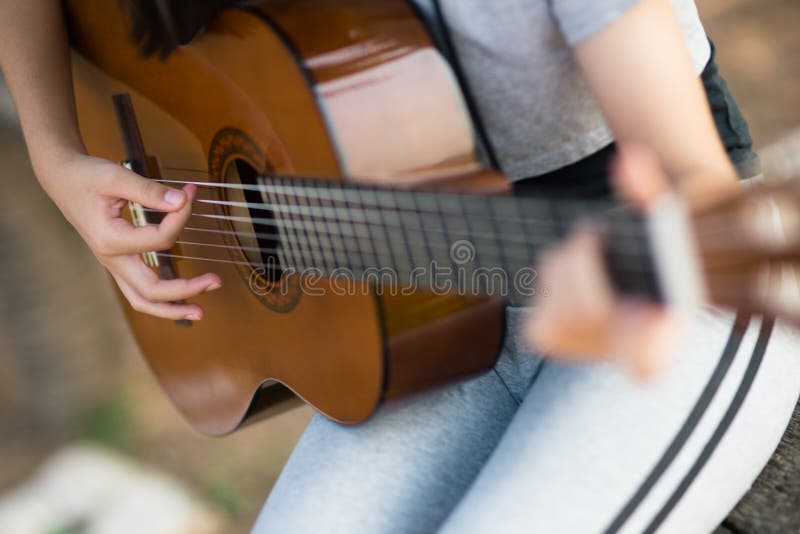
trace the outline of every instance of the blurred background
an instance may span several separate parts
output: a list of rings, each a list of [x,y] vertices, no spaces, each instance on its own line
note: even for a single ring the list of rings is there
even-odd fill
[[[0,524],[25,526],[25,513],[56,519],[50,525],[42,518],[42,530],[23,530],[19,532],[123,532],[111,526],[131,523],[120,518],[134,518],[139,526],[130,532],[145,531],[143,520],[173,522],[173,532],[247,532],[311,412],[303,407],[221,439],[209,439],[193,431],[175,412],[148,371],[124,323],[107,278],[86,247],[35,182],[8,94],[0,83],[0,387]],[[756,145],[763,147],[800,127],[800,8],[798,0],[697,0],[709,34],[716,43],[720,67],[751,126]],[[787,482],[800,480],[800,452],[795,453],[800,433],[788,435],[771,467]],[[794,493],[783,486],[782,506],[800,511],[800,489],[794,481]],[[118,473],[118,478],[94,484],[90,479],[92,470]],[[748,508],[768,506],[756,497],[747,497],[737,513],[745,516]],[[110,500],[109,488],[120,497],[112,509],[98,510],[100,499]],[[62,502],[55,508],[43,509],[55,491]],[[103,514],[103,530],[90,514]]]

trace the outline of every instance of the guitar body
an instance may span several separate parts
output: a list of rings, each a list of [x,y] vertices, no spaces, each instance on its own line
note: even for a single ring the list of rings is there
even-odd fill
[[[501,174],[485,169],[476,158],[475,138],[457,83],[413,10],[403,0],[293,0],[222,12],[201,36],[163,61],[140,58],[127,38],[129,28],[115,1],[73,0],[66,3],[72,43],[74,76],[81,131],[90,154],[121,162],[127,159],[112,102],[112,94],[129,93],[147,153],[157,162],[150,173],[174,181],[234,183],[250,179],[240,170],[410,188],[501,194],[509,187]],[[365,284],[347,295],[332,291],[328,279],[315,282],[324,295],[302,290],[295,274],[274,281],[256,269],[242,227],[258,229],[247,209],[235,213],[242,226],[223,220],[218,207],[198,204],[194,210],[213,217],[193,217],[172,253],[177,276],[192,277],[212,270],[222,277],[223,288],[194,300],[206,310],[204,320],[186,325],[137,313],[121,298],[129,324],[149,364],[174,404],[197,429],[214,436],[231,432],[244,423],[285,408],[299,397],[335,421],[351,424],[367,419],[382,401],[489,369],[498,355],[504,333],[503,304],[499,300],[434,295],[421,291],[406,295],[385,293]],[[200,198],[236,202],[239,190],[201,189]]]

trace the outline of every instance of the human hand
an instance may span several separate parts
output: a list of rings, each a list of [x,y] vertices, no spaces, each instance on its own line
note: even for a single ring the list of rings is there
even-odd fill
[[[202,319],[203,311],[198,305],[175,303],[221,287],[221,279],[215,274],[209,273],[190,279],[163,280],[143,262],[141,253],[166,250],[172,247],[191,214],[196,187],[189,184],[181,190],[173,189],[153,180],[143,178],[115,163],[80,153],[73,153],[57,159],[57,165],[38,165],[37,172],[40,182],[67,219],[77,230],[100,262],[112,275],[124,295],[135,310],[158,317],[175,320],[185,319],[197,321]],[[121,216],[129,200],[155,210],[167,212],[160,224],[137,228]]]
[[[615,294],[608,278],[602,258],[602,237],[590,230],[578,229],[564,242],[545,254],[539,263],[539,284],[550,289],[548,297],[538,297],[535,301],[536,310],[526,325],[524,335],[530,346],[556,359],[575,362],[618,361],[628,366],[639,376],[645,378],[655,375],[668,362],[668,356],[681,336],[681,317],[674,311],[664,306],[621,297]],[[657,160],[648,150],[638,147],[622,148],[612,170],[618,192],[623,198],[645,213],[656,199],[669,188],[668,181]]]

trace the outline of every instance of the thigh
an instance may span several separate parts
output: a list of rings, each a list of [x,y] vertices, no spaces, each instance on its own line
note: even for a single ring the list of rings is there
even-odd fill
[[[258,520],[253,532],[330,533],[377,533],[430,532],[438,528],[463,495],[495,447],[520,404],[499,372],[492,371],[474,379],[405,400],[389,403],[366,423],[351,427],[340,426],[316,414],[289,459]],[[507,348],[499,359],[506,367],[514,365]]]
[[[795,332],[779,327],[770,334],[769,324],[757,319],[741,321],[735,328],[732,316],[710,312],[700,314],[684,347],[669,371],[654,383],[638,384],[614,366],[603,365],[582,367],[546,363],[488,463],[443,528],[444,532],[574,532],[627,531],[707,532],[713,529],[748,489],[774,450],[790,417],[800,389],[800,343]]]

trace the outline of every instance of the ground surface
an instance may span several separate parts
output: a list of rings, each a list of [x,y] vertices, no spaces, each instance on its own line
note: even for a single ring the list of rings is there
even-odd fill
[[[121,320],[106,278],[85,247],[33,181],[20,134],[0,99],[0,266],[0,492],[31,473],[50,452],[73,440],[88,439],[105,443],[182,479],[199,495],[222,511],[228,523],[224,531],[245,533],[311,412],[303,408],[247,429],[223,440],[209,440],[193,432],[175,413],[147,371]],[[800,8],[797,0],[699,0],[710,34],[719,47],[719,62],[752,127],[757,144],[761,147],[800,125]],[[797,419],[754,492],[747,496],[723,528],[736,532],[787,532],[800,526],[800,424]]]

